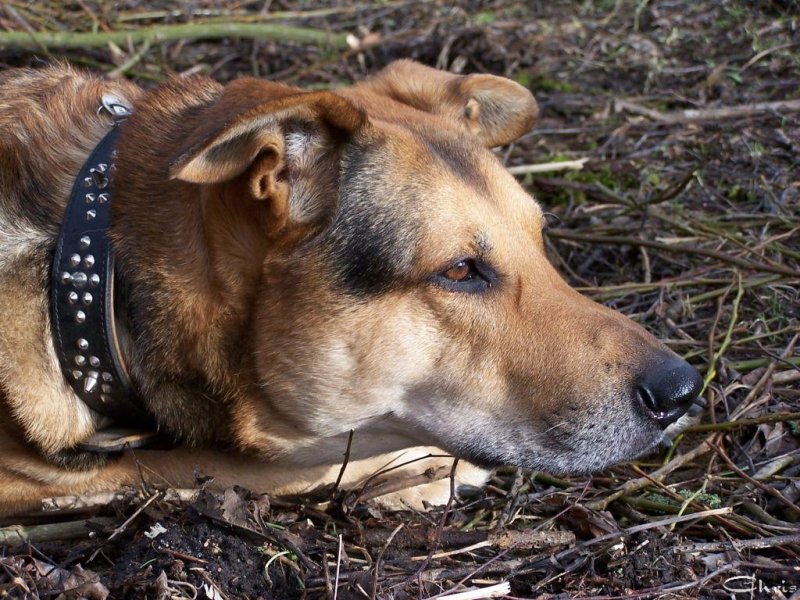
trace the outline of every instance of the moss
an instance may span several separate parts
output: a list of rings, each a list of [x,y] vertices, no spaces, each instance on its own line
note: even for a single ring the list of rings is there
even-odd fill
[[[616,5],[616,0],[595,0],[591,3],[595,11],[602,13],[609,13],[615,9]]]
[[[681,496],[687,499],[692,499],[712,509],[723,507],[722,499],[717,495],[703,492],[698,493],[694,491],[686,489],[680,489],[677,493]]]
[[[522,73],[516,77],[517,82],[536,92],[576,93],[579,88],[572,84],[555,78],[546,74],[540,74],[532,75],[528,73]]]
[[[653,492],[649,492],[651,493],[646,493],[641,496],[641,499],[647,502],[663,505],[666,507],[672,507],[679,508],[680,504],[676,500],[671,497],[659,493]]]
[[[697,490],[679,489],[676,493],[686,500],[691,499],[704,505],[712,509],[722,507],[722,500],[718,495],[703,492],[697,493]],[[646,493],[642,498],[647,501],[671,507],[681,508],[682,503],[670,496],[654,492]]]
[[[639,179],[630,173],[616,173],[612,172],[610,166],[606,164],[591,169],[569,172],[564,178],[573,181],[590,184],[601,184],[611,190],[616,191],[622,191],[634,189],[638,189],[640,184]]]
[[[492,24],[495,20],[496,16],[493,12],[489,11],[482,11],[475,14],[471,19],[474,24],[480,26]]]
[[[735,183],[733,186],[725,190],[725,196],[730,200],[734,202],[744,202],[753,201],[757,199],[752,189],[747,189]]]

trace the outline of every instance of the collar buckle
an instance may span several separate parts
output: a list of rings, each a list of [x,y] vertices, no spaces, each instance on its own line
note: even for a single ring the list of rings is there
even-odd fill
[[[108,113],[115,121],[119,121],[128,117],[132,112],[132,108],[128,102],[123,98],[114,94],[108,93],[104,93],[101,99],[101,105],[98,109],[98,114],[104,111]]]

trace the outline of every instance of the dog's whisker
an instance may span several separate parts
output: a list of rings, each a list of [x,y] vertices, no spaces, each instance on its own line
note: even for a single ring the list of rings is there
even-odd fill
[[[563,421],[561,422],[556,424],[550,427],[543,432],[543,434],[549,433],[549,432],[566,425],[568,425],[568,421]]]

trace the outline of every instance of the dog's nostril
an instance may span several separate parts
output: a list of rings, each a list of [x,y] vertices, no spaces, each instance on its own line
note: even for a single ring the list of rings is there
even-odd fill
[[[650,389],[645,385],[638,385],[637,391],[639,398],[644,405],[652,414],[657,414],[663,410],[659,407]]]
[[[637,386],[637,393],[640,400],[649,415],[657,421],[662,427],[666,427],[684,414],[691,404],[695,400],[702,389],[703,381],[698,372],[686,362],[676,357],[648,371]]]

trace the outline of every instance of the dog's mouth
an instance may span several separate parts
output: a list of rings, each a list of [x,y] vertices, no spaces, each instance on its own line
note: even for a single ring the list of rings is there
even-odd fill
[[[654,450],[664,438],[664,432],[658,423],[628,406],[621,408],[618,400],[595,410],[579,419],[542,418],[489,414],[478,409],[461,408],[457,411],[450,411],[450,417],[429,415],[423,418],[429,437],[425,442],[438,445],[454,455],[484,468],[490,469],[508,465],[558,474],[587,474],[600,471],[619,463],[633,460]],[[423,425],[416,419],[415,428],[422,429]],[[458,423],[453,420],[454,413],[458,414]]]
[[[560,448],[555,451],[539,448],[522,447],[511,453],[502,451],[496,455],[489,446],[468,442],[451,451],[454,455],[486,469],[493,469],[509,465],[522,468],[547,472],[558,475],[585,475],[605,470],[613,465],[633,460],[648,454],[658,447],[663,437],[663,432],[633,436],[633,442],[625,445],[615,444],[606,444],[595,446],[593,450],[587,450],[577,447],[567,450]]]
[[[483,448],[473,445],[464,445],[453,454],[481,467],[488,469],[494,469],[504,466],[512,466],[551,473],[557,475],[586,475],[602,471],[614,465],[637,459],[650,453],[661,443],[663,433],[640,439],[635,445],[630,445],[625,448],[614,446],[604,450],[600,449],[587,453],[575,450],[555,456],[549,453],[536,451],[530,452],[522,450],[512,457],[498,456]]]

